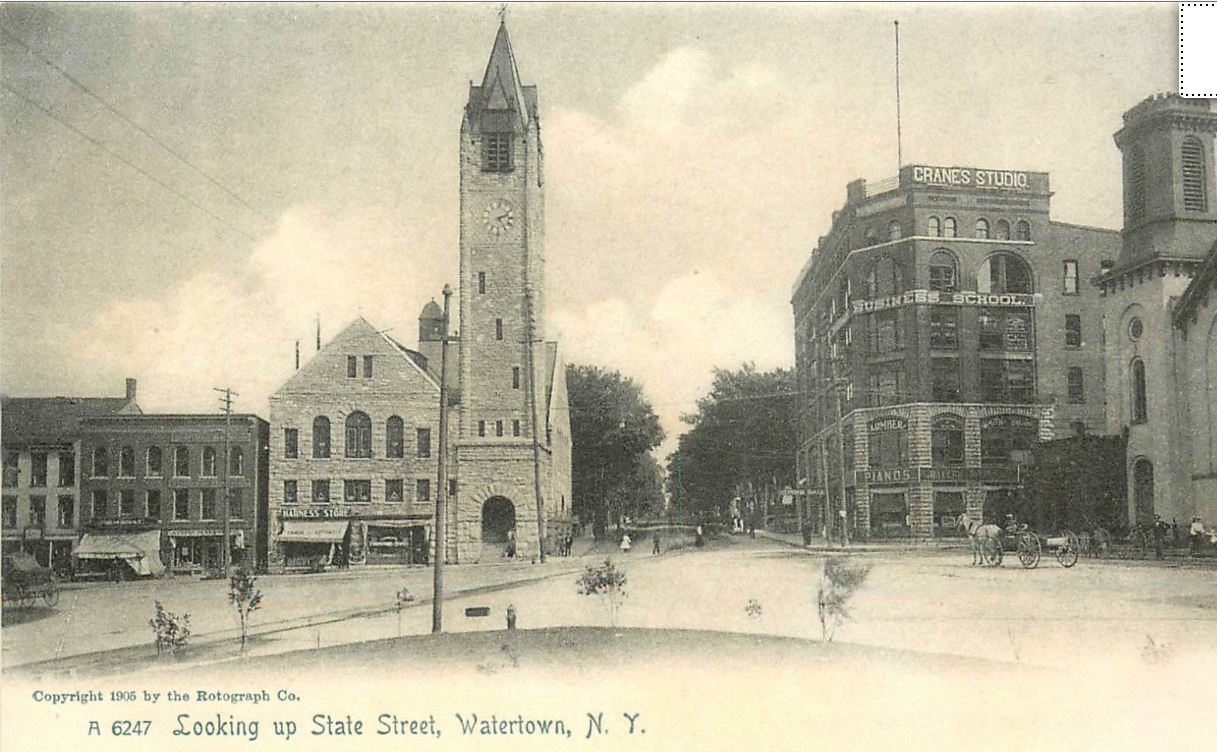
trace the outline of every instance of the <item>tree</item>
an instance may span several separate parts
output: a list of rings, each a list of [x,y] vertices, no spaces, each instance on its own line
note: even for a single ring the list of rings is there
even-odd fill
[[[241,634],[241,650],[245,649],[247,638],[247,625],[250,614],[260,608],[263,598],[262,592],[256,585],[256,577],[247,570],[242,569],[233,573],[230,579],[230,589],[228,595],[228,599],[235,609],[239,618]]]
[[[677,450],[668,459],[668,489],[676,506],[686,512],[701,513],[717,512],[725,516],[732,500],[736,495],[755,498],[757,493],[769,493],[774,499],[779,488],[794,483],[797,442],[796,415],[796,380],[792,369],[758,372],[753,364],[747,363],[737,370],[715,369],[713,383],[709,394],[698,400],[696,412],[681,417],[692,428],[679,437]]]
[[[567,383],[571,416],[573,509],[584,522],[591,520],[598,535],[608,526],[610,505],[615,513],[624,513],[640,501],[654,498],[652,491],[645,490],[647,473],[653,476],[658,467],[648,453],[664,439],[664,433],[652,407],[636,383],[618,372],[591,366],[569,365],[567,369]]]
[[[626,589],[627,577],[624,570],[616,568],[611,561],[606,559],[603,565],[594,567],[589,564],[576,582],[579,594],[599,597],[608,612],[611,626],[616,627],[617,615],[627,595]]]

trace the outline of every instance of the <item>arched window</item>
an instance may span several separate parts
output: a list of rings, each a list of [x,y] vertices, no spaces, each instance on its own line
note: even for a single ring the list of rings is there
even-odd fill
[[[1009,240],[1011,237],[1011,230],[1010,223],[1004,219],[999,219],[996,224],[996,231],[995,238],[1001,240]]]
[[[1025,220],[1019,220],[1016,225],[1016,239],[1020,241],[1031,241],[1031,230],[1029,222]]]
[[[889,223],[888,231],[889,241],[894,241],[899,240],[902,236],[902,230],[900,222],[896,220],[894,220]]]
[[[1148,417],[1146,379],[1144,362],[1139,358],[1132,360],[1131,368],[1132,395],[1132,423],[1137,424],[1145,423]]]
[[[313,422],[313,458],[330,458],[330,422],[328,418],[324,416],[316,416]]]
[[[935,466],[958,466],[964,464],[964,424],[961,417],[954,415],[941,415],[932,422],[932,461]]]
[[[940,219],[936,216],[930,216],[927,221],[927,235],[934,237],[940,236],[942,229]]]
[[[1028,464],[1030,455],[1038,440],[1038,424],[1035,418],[1021,415],[996,415],[980,420],[982,465],[1007,464]]]
[[[151,477],[159,477],[163,475],[163,455],[160,447],[153,446],[147,449],[146,460],[146,476]]]
[[[947,292],[954,292],[957,288],[957,268],[954,255],[944,249],[936,250],[931,256],[929,263],[929,288],[936,291]]]
[[[92,465],[92,471],[91,475],[94,477],[103,477],[108,476],[108,453],[105,447],[96,447],[93,452]]]
[[[943,235],[944,237],[953,238],[957,237],[957,222],[955,218],[949,216],[944,219],[944,228]]]
[[[392,416],[387,420],[386,427],[386,457],[393,458],[404,458],[404,424],[402,419],[398,416]]]
[[[1181,163],[1183,194],[1183,204],[1185,210],[1202,212],[1207,211],[1206,178],[1206,165],[1204,147],[1195,136],[1189,136],[1182,141]]]
[[[233,446],[230,451],[229,470],[229,475],[238,477],[243,476],[243,452],[242,448],[238,446]]]
[[[1137,222],[1143,219],[1146,211],[1146,199],[1144,155],[1140,145],[1133,145],[1130,150],[1127,163],[1126,188],[1127,216],[1130,222]]]
[[[980,217],[975,224],[975,237],[979,239],[988,239],[990,236],[989,222],[985,219]]]
[[[372,456],[371,445],[371,422],[366,413],[355,411],[348,415],[345,422],[345,456],[352,458],[363,458]]]
[[[977,288],[979,292],[994,293],[1012,293],[1031,294],[1033,290],[1030,267],[1019,257],[1010,253],[1000,253],[990,256],[982,265],[978,273]]]
[[[178,446],[174,448],[174,477],[190,477],[189,460],[189,451],[187,447],[183,446]]]
[[[122,447],[120,450],[119,476],[129,478],[135,476],[135,459],[133,447]]]
[[[201,475],[205,477],[215,477],[217,473],[216,470],[216,451],[214,447],[207,446],[203,449],[202,456],[202,466]]]

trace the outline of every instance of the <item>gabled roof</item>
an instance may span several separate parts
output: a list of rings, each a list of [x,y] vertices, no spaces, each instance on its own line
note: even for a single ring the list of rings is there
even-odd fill
[[[1173,321],[1176,327],[1186,329],[1186,323],[1201,301],[1205,299],[1210,288],[1217,283],[1217,241],[1210,247],[1207,257],[1195,274],[1190,283],[1178,300],[1173,313]]]
[[[4,398],[0,406],[0,431],[5,444],[55,443],[69,442],[76,439],[80,432],[82,420],[99,416],[142,414],[141,410],[135,400],[124,397],[59,397],[44,398]]]

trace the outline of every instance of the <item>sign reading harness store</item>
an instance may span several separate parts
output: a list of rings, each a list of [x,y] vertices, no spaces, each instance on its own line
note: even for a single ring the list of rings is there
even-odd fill
[[[912,304],[1026,307],[1034,307],[1036,297],[1032,294],[1004,293],[985,293],[973,291],[945,292],[926,290],[910,290],[901,294],[873,300],[853,300],[850,305],[853,313],[863,313],[882,310]]]
[[[280,508],[279,516],[284,519],[306,519],[329,518],[346,518],[358,516],[358,511],[348,507],[325,507],[321,508]]]

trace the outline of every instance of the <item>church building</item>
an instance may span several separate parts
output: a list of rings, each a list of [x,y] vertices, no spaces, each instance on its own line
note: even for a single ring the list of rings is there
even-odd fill
[[[1150,525],[1156,515],[1185,527],[1196,514],[1211,527],[1217,519],[1217,443],[1213,440],[1217,415],[1217,317],[1210,303],[1217,243],[1217,207],[1214,202],[1213,152],[1217,118],[1209,101],[1162,93],[1131,107],[1114,139],[1122,154],[1124,222],[1120,257],[1094,280],[1103,295],[1108,432],[1128,435],[1128,523]]]
[[[432,534],[438,478],[438,441],[448,440],[451,451],[447,479],[446,561],[465,564],[510,556],[531,559],[551,550],[571,526],[571,437],[564,364],[557,343],[544,338],[544,187],[537,87],[522,85],[505,24],[500,25],[481,86],[471,85],[460,131],[460,334],[445,337],[443,312],[433,300],[421,310],[417,350],[403,346],[361,316],[327,344],[271,397],[270,569],[370,563],[426,563],[435,552]],[[445,346],[449,349],[449,436],[439,436],[440,358]]]

